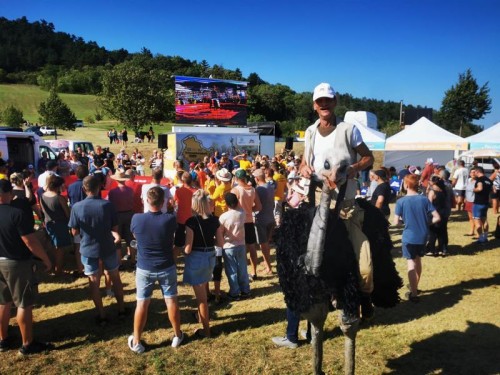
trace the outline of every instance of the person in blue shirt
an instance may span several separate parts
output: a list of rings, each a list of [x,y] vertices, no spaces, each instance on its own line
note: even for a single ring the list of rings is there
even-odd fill
[[[74,206],[78,202],[82,201],[87,197],[83,188],[83,180],[89,173],[88,167],[83,165],[79,165],[76,169],[75,173],[78,179],[67,187],[67,195],[70,203],[70,207]],[[81,235],[79,234],[73,237],[73,244],[77,269],[77,270],[73,272],[73,277],[77,278],[85,276],[83,272],[83,266],[81,262],[80,245]]]
[[[137,240],[137,260],[136,279],[137,301],[134,322],[134,333],[128,337],[129,348],[136,353],[144,353],[144,347],[140,339],[147,320],[148,309],[155,284],[158,280],[166,304],[169,318],[175,334],[171,346],[178,347],[184,338],[180,323],[180,313],[177,296],[177,274],[173,251],[174,235],[177,228],[177,222],[175,214],[161,212],[165,197],[165,192],[159,185],[151,188],[147,192],[147,202],[149,206],[149,212],[133,215],[131,223],[131,231]]]
[[[406,295],[408,300],[415,303],[419,301],[418,292],[418,286],[422,272],[422,268],[421,257],[425,254],[429,223],[429,216],[433,217],[430,221],[434,224],[440,221],[440,216],[429,200],[425,195],[419,195],[417,191],[418,185],[418,176],[411,174],[404,177],[404,186],[407,191],[407,195],[396,202],[394,221],[394,225],[399,225],[404,224],[404,228],[402,236],[402,249],[403,257],[407,259],[409,286],[410,291]]]
[[[101,326],[107,325],[108,320],[105,313],[99,288],[101,274],[99,264],[101,259],[105,270],[112,282],[114,294],[117,300],[120,318],[127,314],[124,304],[123,286],[119,274],[119,261],[116,251],[116,244],[120,243],[121,239],[118,233],[117,217],[115,209],[112,203],[99,197],[101,185],[101,180],[95,176],[88,176],[83,179],[83,187],[87,197],[73,206],[68,225],[71,229],[73,236],[81,234],[80,252],[85,275],[89,278],[89,284],[91,297],[98,312],[96,323]]]

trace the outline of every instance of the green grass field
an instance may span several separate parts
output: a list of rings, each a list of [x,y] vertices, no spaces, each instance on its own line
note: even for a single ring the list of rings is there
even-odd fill
[[[13,105],[22,110],[25,119],[33,123],[39,122],[38,105],[47,98],[49,93],[40,89],[38,86],[28,85],[17,85],[0,84],[0,110],[9,105]],[[59,94],[61,98],[70,108],[75,114],[78,119],[83,119],[88,116],[95,117],[95,112],[97,108],[96,96],[90,95],[68,94]]]

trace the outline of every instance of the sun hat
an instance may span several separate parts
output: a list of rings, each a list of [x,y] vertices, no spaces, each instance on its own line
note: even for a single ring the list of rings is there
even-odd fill
[[[336,93],[329,83],[321,83],[315,87],[313,95],[313,101],[316,101],[317,99],[325,97],[330,98],[334,98],[336,95]]]
[[[231,180],[232,176],[232,175],[226,168],[222,168],[216,172],[216,177],[220,180],[224,182],[227,182]]]
[[[124,170],[122,169],[117,169],[115,173],[115,174],[112,175],[111,178],[117,181],[124,181],[129,180],[131,176],[126,174]]]

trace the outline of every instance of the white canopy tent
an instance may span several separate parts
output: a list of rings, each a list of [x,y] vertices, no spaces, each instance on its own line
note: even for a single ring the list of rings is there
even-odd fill
[[[362,136],[364,142],[370,150],[379,151],[383,151],[384,149],[386,138],[385,134],[376,130],[366,127],[362,125],[355,126],[358,128]]]
[[[468,150],[468,142],[463,138],[451,133],[435,124],[426,118],[422,117],[402,131],[386,139],[384,158],[384,165],[388,167],[393,166],[398,170],[407,165],[423,166],[427,158],[433,158],[434,162],[444,165],[450,160],[454,158],[455,151],[464,150]]]
[[[498,123],[483,131],[477,134],[471,136],[465,139],[469,142],[469,150],[484,149],[496,149],[500,150],[500,121]]]
[[[348,111],[345,115],[344,120],[345,122],[353,124],[358,128],[362,136],[364,142],[370,150],[379,151],[384,150],[386,135],[383,133],[376,130],[369,125],[377,127],[377,119],[375,115],[369,112],[358,112]]]

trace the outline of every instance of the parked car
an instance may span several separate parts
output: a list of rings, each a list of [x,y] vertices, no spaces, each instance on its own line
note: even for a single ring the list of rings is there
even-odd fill
[[[39,136],[43,136],[43,134],[40,130],[40,127],[36,126],[32,126],[25,129],[24,132],[29,132],[34,133]]]
[[[56,130],[55,129],[48,126],[41,126],[40,128],[40,132],[44,135],[54,135],[56,134]]]
[[[75,127],[84,127],[84,123],[83,120],[78,120],[74,123]]]

